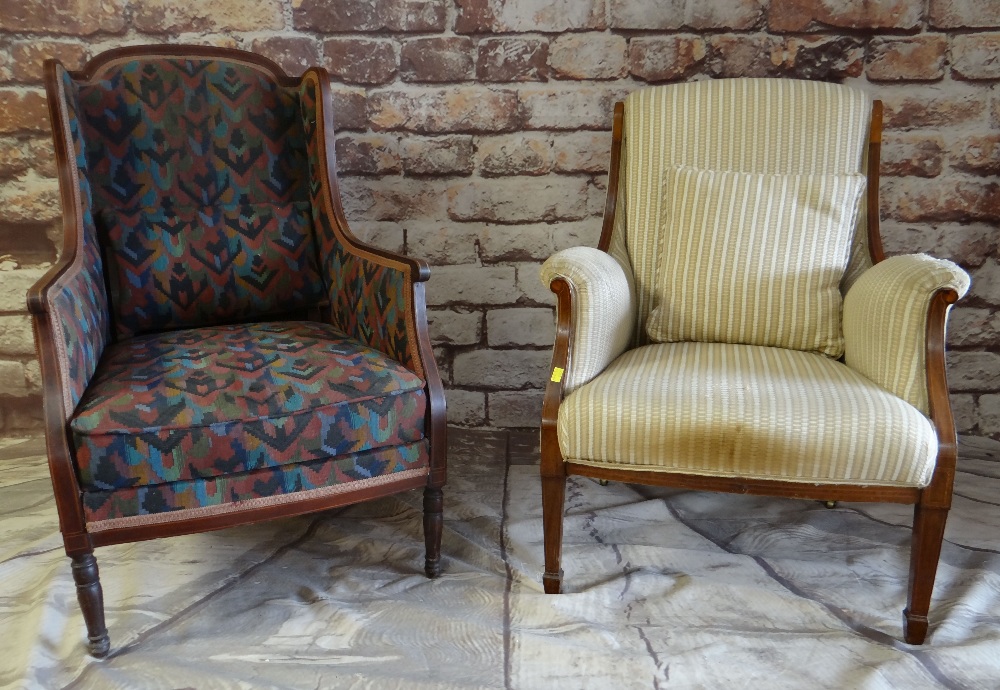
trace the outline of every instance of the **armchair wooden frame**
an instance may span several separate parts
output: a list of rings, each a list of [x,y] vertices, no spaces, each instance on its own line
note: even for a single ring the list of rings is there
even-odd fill
[[[571,474],[598,479],[708,491],[822,500],[902,503],[915,505],[909,573],[908,603],[903,613],[905,640],[911,644],[922,644],[928,631],[928,613],[948,511],[951,505],[956,461],[956,433],[949,399],[945,363],[945,327],[949,306],[958,300],[958,294],[950,288],[937,291],[930,302],[926,325],[926,374],[930,414],[940,445],[931,484],[924,488],[816,484],[770,480],[711,477],[689,474],[603,468],[564,461],[557,438],[558,411],[564,394],[564,377],[551,377],[544,392],[541,428],[541,467],[545,562],[543,585],[546,593],[560,593],[562,584],[561,553],[566,478]],[[885,258],[878,225],[879,210],[878,193],[883,103],[873,102],[868,151],[867,186],[868,248],[874,264]],[[549,283],[556,296],[557,328],[551,367],[570,371],[574,329],[574,289],[570,282],[560,276]],[[598,249],[607,253],[611,241],[617,202],[623,140],[624,103],[617,102],[614,110],[611,164],[603,226]]]
[[[427,330],[425,284],[431,275],[427,263],[362,243],[350,230],[342,206],[337,180],[332,96],[328,72],[314,67],[298,78],[286,75],[276,63],[253,53],[216,47],[172,45],[129,47],[108,51],[88,62],[81,70],[68,73],[74,81],[89,81],[109,62],[146,56],[216,58],[251,64],[269,73],[280,86],[297,87],[307,78],[317,80],[320,92],[317,107],[319,123],[322,198],[348,252],[380,265],[390,266],[406,273],[408,321],[414,329],[413,358],[425,381],[427,404],[425,427],[430,446],[429,469],[427,476],[408,477],[362,488],[261,506],[233,504],[232,510],[210,515],[195,515],[147,525],[113,527],[89,532],[83,508],[81,487],[74,466],[74,455],[65,403],[68,382],[63,380],[58,361],[58,345],[50,319],[50,301],[68,277],[80,270],[84,232],[77,172],[63,127],[65,113],[56,94],[59,87],[55,60],[45,62],[45,79],[57,161],[65,238],[59,260],[28,292],[27,303],[32,320],[42,373],[45,438],[58,515],[66,553],[70,557],[79,600],[87,627],[91,654],[98,658],[108,655],[110,642],[104,618],[103,597],[94,549],[101,546],[216,530],[270,519],[312,513],[424,487],[423,510],[426,555],[424,569],[428,577],[437,577],[441,569],[440,549],[443,521],[443,489],[446,479],[446,412],[444,392]],[[308,310],[319,315],[329,306],[322,301]]]

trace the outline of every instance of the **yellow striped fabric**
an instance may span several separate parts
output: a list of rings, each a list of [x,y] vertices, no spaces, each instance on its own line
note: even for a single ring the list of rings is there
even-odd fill
[[[924,255],[906,255],[888,258],[874,266],[860,276],[844,298],[843,325],[845,340],[845,361],[847,365],[927,414],[929,410],[926,380],[926,322],[930,300],[938,290],[949,288],[964,296],[970,285],[969,275],[954,263]]]
[[[658,306],[650,313],[646,334],[655,342],[720,342],[765,345],[820,352],[836,358],[843,353],[840,283],[846,268],[859,198],[867,180],[863,175],[773,175],[724,172],[682,167],[665,170],[662,217],[665,223],[659,269]]]
[[[629,277],[618,263],[609,255],[595,248],[585,247],[572,247],[554,254],[543,265],[540,272],[542,283],[547,286],[557,277],[564,277],[573,286],[574,328],[568,365],[565,375],[564,392],[569,392],[595,377],[628,347],[634,323],[633,289]]]
[[[616,210],[621,219],[611,243],[610,254],[630,266],[635,279],[637,318],[633,343],[647,343],[646,328],[647,317],[657,302],[660,240],[664,226],[662,195],[665,170],[679,166],[762,174],[861,174],[870,122],[871,99],[859,89],[827,83],[776,79],[732,79],[701,81],[641,89],[626,98],[620,204]],[[862,253],[853,253],[852,262],[871,261]],[[867,230],[856,223],[855,233]],[[847,270],[853,276],[853,263]]]
[[[559,408],[558,433],[561,452],[567,461],[599,466],[705,475],[822,483],[920,487],[928,485],[937,454],[937,438],[931,423],[920,411],[839,362],[815,353],[748,345],[687,342],[649,345],[625,352],[598,377],[566,397]]]

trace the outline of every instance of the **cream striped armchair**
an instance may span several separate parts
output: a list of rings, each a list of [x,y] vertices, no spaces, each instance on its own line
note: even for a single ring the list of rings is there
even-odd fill
[[[945,325],[950,306],[968,290],[969,276],[953,263],[918,254],[884,258],[878,228],[878,178],[882,105],[854,87],[794,80],[744,79],[704,81],[642,89],[616,105],[608,196],[599,248],[576,247],[556,253],[543,266],[542,279],[557,296],[557,334],[544,402],[541,437],[546,593],[561,591],[560,561],[566,475],[705,490],[816,499],[909,503],[915,506],[908,603],[903,615],[906,642],[920,645],[927,634],[929,604],[952,493],[956,438],[945,373]]]

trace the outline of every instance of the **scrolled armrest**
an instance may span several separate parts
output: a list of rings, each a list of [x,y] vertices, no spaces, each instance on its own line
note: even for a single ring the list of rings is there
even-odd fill
[[[954,301],[964,296],[970,285],[969,275],[954,263],[920,254],[891,257],[871,267],[858,279],[845,296],[843,307],[843,326],[845,342],[845,363],[852,368],[927,414],[929,410],[927,379],[927,340],[932,336],[944,343],[943,320],[940,334],[928,334],[928,314],[932,299],[940,291],[955,291]]]
[[[593,379],[627,348],[632,337],[635,324],[635,302],[632,281],[624,268],[607,253],[591,247],[573,247],[554,254],[543,265],[540,273],[543,284],[551,285],[554,280],[561,278],[569,283],[573,293],[572,308],[572,336],[564,387],[565,394]]]

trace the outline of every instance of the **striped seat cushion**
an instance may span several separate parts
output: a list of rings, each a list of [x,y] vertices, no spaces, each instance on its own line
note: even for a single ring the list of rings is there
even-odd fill
[[[672,166],[665,171],[662,199],[664,223],[656,306],[647,323],[647,333],[653,342],[697,341],[767,345],[819,352],[836,358],[843,354],[840,283],[847,265],[859,199],[867,181],[861,174],[756,174]]]
[[[682,342],[650,345],[631,350],[614,361],[600,376],[568,395],[559,408],[558,435],[561,452],[567,461],[597,466],[727,477],[772,479],[817,483],[920,487],[929,484],[937,452],[937,439],[930,421],[914,407],[889,393],[841,363],[815,353],[747,345]]]

